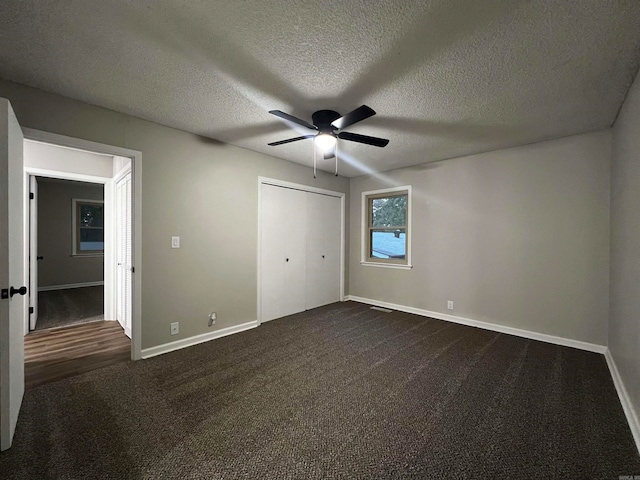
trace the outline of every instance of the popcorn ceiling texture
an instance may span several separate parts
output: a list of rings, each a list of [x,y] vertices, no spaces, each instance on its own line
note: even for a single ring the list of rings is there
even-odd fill
[[[308,140],[270,148],[266,143],[299,135],[289,126],[266,112],[279,109],[308,120],[316,109],[334,109],[343,114],[365,103],[379,114],[347,130],[391,139],[385,149],[345,142],[339,143],[344,156],[340,173],[351,176],[418,164],[611,127],[640,63],[640,1],[584,0],[495,1],[460,0],[367,2],[363,0],[310,2],[304,1],[225,0],[209,2],[103,0],[99,2],[72,1],[4,0],[0,5],[0,77],[295,162],[311,165],[312,145]],[[332,164],[319,166],[330,171]]]

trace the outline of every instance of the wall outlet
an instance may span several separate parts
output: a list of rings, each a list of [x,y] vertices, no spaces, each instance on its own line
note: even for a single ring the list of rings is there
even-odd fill
[[[447,309],[449,310],[453,310],[454,308],[454,302],[450,300],[448,301],[447,302]]]
[[[209,320],[208,325],[209,327],[216,323],[217,316],[216,312],[212,312],[209,316]]]
[[[171,239],[171,247],[174,248],[180,248],[180,237],[178,236],[172,236]]]
[[[179,322],[174,322],[170,324],[171,328],[171,335],[175,335],[179,333]]]

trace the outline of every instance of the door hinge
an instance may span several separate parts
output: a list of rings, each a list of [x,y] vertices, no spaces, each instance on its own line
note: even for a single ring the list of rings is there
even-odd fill
[[[135,267],[133,266],[131,266],[131,273],[134,273],[135,271]]]
[[[29,195],[29,199],[33,200],[35,197],[34,193],[32,192],[30,192]]]
[[[34,307],[29,307],[29,314],[33,314],[34,312]]]

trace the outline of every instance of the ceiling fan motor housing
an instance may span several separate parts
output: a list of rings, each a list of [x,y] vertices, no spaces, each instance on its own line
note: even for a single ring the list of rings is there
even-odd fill
[[[318,127],[319,132],[322,133],[334,135],[336,128],[330,124],[342,116],[339,113],[331,110],[320,110],[312,113],[312,121],[315,126]]]

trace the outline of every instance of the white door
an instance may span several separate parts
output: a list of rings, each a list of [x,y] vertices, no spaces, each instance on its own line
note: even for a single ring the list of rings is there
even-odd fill
[[[286,194],[281,208],[285,213],[285,218],[279,236],[280,240],[284,240],[286,248],[284,257],[285,273],[285,280],[283,296],[284,304],[284,311],[281,316],[288,315],[304,311],[306,306],[305,298],[306,250],[305,244],[306,236],[305,228],[300,228],[305,225],[306,209],[306,193],[299,190],[283,189]]]
[[[29,175],[30,198],[29,205],[29,330],[35,330],[38,317],[38,223],[38,211],[37,207],[38,197],[38,188],[37,177],[34,175]]]
[[[24,189],[23,156],[23,137],[22,132],[8,100],[0,98],[0,288],[2,292],[0,303],[0,450],[6,450],[11,446],[24,392],[24,328],[26,320],[27,308],[25,265],[25,231],[24,206],[26,202]]]
[[[131,295],[132,273],[132,252],[131,191],[131,172],[116,182],[116,256],[117,262],[116,285],[116,317],[123,328],[126,335],[131,339],[131,324],[132,308]]]
[[[306,292],[306,308],[309,309],[340,301],[341,231],[341,199],[333,196],[311,193],[307,193],[307,243]]]
[[[305,310],[305,286],[304,281],[306,265],[305,238],[306,194],[302,191],[262,184],[261,189],[261,256],[261,320],[266,321]]]

